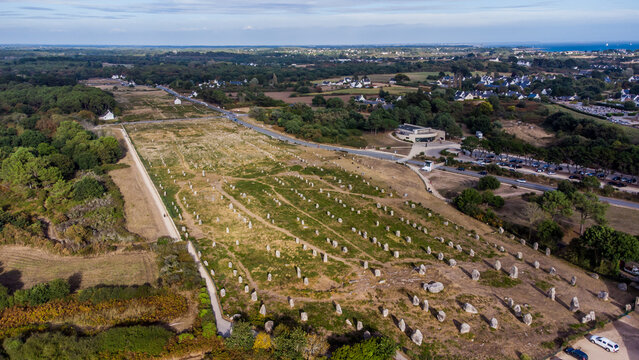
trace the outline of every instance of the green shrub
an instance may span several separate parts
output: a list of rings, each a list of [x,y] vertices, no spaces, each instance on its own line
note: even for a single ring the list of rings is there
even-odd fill
[[[393,341],[384,337],[379,338],[372,338],[364,342],[353,345],[344,345],[334,352],[330,359],[334,360],[384,360],[391,359],[395,353],[398,345]]]
[[[74,184],[73,195],[74,200],[78,201],[82,201],[88,199],[99,197],[104,193],[105,189],[94,177],[86,176]]]
[[[226,341],[227,346],[232,349],[239,349],[248,350],[252,349],[254,341],[252,330],[252,325],[247,322],[240,321],[233,326],[233,330],[231,335]]]
[[[135,298],[143,298],[159,294],[162,290],[156,289],[149,285],[142,285],[140,286],[117,286],[95,287],[84,289],[78,295],[78,300],[83,301],[90,301],[95,304],[111,300],[127,300]]]
[[[121,351],[128,351],[136,353],[145,353],[151,355],[159,355],[162,351],[168,340],[173,335],[170,331],[158,326],[139,326],[112,328],[97,335],[95,339],[100,350],[112,353],[117,353]]]
[[[480,179],[478,183],[477,188],[480,190],[494,190],[499,188],[501,184],[497,178],[493,176],[488,175],[481,178]]]
[[[60,299],[66,297],[70,292],[70,286],[65,280],[57,279],[46,283],[37,284],[30,289],[19,290],[14,293],[13,298],[15,304],[25,305],[29,305],[33,306],[45,303],[55,299]]]

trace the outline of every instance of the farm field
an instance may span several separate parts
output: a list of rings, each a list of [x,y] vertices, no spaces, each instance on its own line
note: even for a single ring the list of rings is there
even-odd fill
[[[374,95],[379,94],[380,89],[383,89],[384,91],[394,95],[400,95],[405,94],[409,92],[415,92],[417,89],[413,87],[400,86],[394,85],[394,86],[379,88],[351,88],[331,90],[326,91],[319,93],[312,93],[308,94],[309,96],[322,95],[326,96],[327,95]]]
[[[288,104],[301,103],[311,106],[312,102],[313,96],[303,96],[291,97],[289,96],[295,92],[289,91],[278,92],[272,91],[274,92],[265,92],[265,95],[274,99],[278,100],[282,100]],[[342,99],[346,104],[352,96],[350,95],[337,95],[335,96],[329,96],[325,97],[327,100],[331,98],[336,97]]]
[[[67,280],[72,277],[71,283],[80,288],[84,288],[99,285],[138,285],[146,283],[154,284],[158,276],[158,271],[154,253],[150,251],[123,252],[91,257],[71,256],[62,256],[39,249],[29,247],[12,245],[0,246],[0,283],[11,289],[27,289],[36,284],[60,278]]]
[[[184,101],[179,105],[174,104],[174,97],[161,90],[146,86],[137,86],[132,88],[119,86],[115,89],[110,85],[108,86],[95,86],[113,93],[115,99],[122,109],[122,114],[116,117],[116,121],[123,122],[131,122],[147,120],[177,119],[182,118],[196,118],[216,115],[217,113],[203,106]]]
[[[615,283],[592,278],[582,270],[534,249],[464,215],[428,194],[418,176],[402,165],[285,144],[228,121],[195,120],[177,123],[126,125],[131,137],[183,238],[192,239],[217,285],[224,314],[231,318],[236,313],[258,325],[269,319],[278,322],[303,322],[316,329],[326,329],[327,336],[337,341],[343,336],[366,337],[365,332],[385,334],[395,339],[410,358],[425,358],[430,354],[481,359],[513,359],[523,352],[539,359],[556,351],[562,338],[585,327],[578,322],[584,314],[595,310],[598,320],[607,320],[622,314],[622,307],[633,299],[632,294],[618,290]],[[579,297],[580,312],[569,311],[571,297]],[[602,290],[609,291],[612,302],[603,302],[595,295]],[[420,347],[410,340],[416,329],[424,336]],[[439,282],[445,289],[433,293],[423,288]],[[551,301],[545,293],[553,286],[557,291],[557,301]],[[463,324],[470,325],[469,333],[459,334]],[[473,269],[481,273],[479,281],[472,280]],[[492,317],[499,323],[496,329],[489,327]],[[578,278],[576,286],[569,285],[572,275]],[[517,278],[508,277],[516,266]],[[534,260],[540,262],[540,269],[533,266]],[[493,268],[498,259],[502,269]],[[548,274],[553,266],[558,275]],[[524,324],[524,316],[533,322]]]

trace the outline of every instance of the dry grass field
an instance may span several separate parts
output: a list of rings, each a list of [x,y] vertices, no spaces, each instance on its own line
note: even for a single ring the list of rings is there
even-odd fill
[[[513,120],[502,120],[503,130],[507,133],[514,135],[518,138],[537,147],[545,147],[552,144],[556,138],[553,134],[546,131],[538,125],[524,123]]]
[[[123,252],[91,257],[71,256],[62,256],[50,253],[44,250],[21,246],[6,245],[0,247],[0,283],[11,289],[29,288],[36,284],[60,278],[65,279],[72,278],[70,284],[84,288],[99,285],[131,285],[149,283],[155,283],[158,273],[154,252]]]
[[[577,295],[583,312],[594,310],[601,321],[620,315],[624,304],[634,299],[633,294],[618,291],[615,283],[593,279],[581,269],[519,243],[466,216],[426,192],[418,176],[403,165],[281,143],[230,122],[196,121],[126,126],[157,187],[167,192],[163,199],[183,236],[193,239],[217,285],[226,295],[220,298],[225,315],[243,314],[256,321],[291,319],[299,322],[302,311],[308,315],[308,324],[337,338],[345,334],[362,337],[364,331],[379,332],[395,338],[409,358],[425,358],[430,354],[478,359],[513,359],[523,352],[540,359],[559,347],[554,341],[584,328],[579,323],[581,312],[573,313],[567,308],[571,298]],[[509,297],[533,318],[530,327],[508,305]],[[446,287],[440,294],[425,291],[421,284],[439,281]],[[411,343],[410,334],[417,328],[425,335],[421,347]],[[595,295],[601,290],[609,291],[612,301],[603,303]],[[544,294],[549,287],[556,287],[558,301],[553,302]],[[475,315],[462,310],[463,303],[470,303],[479,311]],[[469,275],[473,269],[481,272],[482,281],[473,281]],[[512,266],[518,267],[518,279],[510,279],[508,273]],[[458,333],[462,322],[471,325],[469,334]],[[492,331],[487,321],[495,316],[500,325]],[[500,271],[491,270],[497,259],[503,264]],[[435,316],[439,310],[447,314],[442,323]],[[266,309],[266,317],[257,313],[262,303]],[[568,283],[573,275],[578,278],[577,287]],[[550,267],[556,267],[557,277],[547,274]],[[407,327],[403,332],[397,325],[403,319]],[[540,270],[531,266],[534,260],[541,262]],[[429,300],[428,312],[423,309],[423,300]],[[342,314],[335,312],[336,303],[341,306]],[[413,305],[413,296],[417,297],[418,305]],[[254,291],[258,301],[251,300]]]

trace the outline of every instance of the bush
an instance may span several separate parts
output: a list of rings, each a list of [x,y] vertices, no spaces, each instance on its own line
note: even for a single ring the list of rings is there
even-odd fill
[[[90,301],[95,304],[112,300],[127,300],[135,298],[143,298],[159,294],[161,291],[149,285],[143,285],[139,286],[116,286],[94,287],[81,290],[78,296],[78,301]]]
[[[159,355],[169,339],[173,334],[169,331],[159,326],[142,326],[138,325],[129,327],[112,328],[97,335],[95,339],[97,345],[100,350],[112,353],[117,353],[121,351],[128,351],[136,353],[145,353],[151,355]]]
[[[104,193],[105,189],[94,177],[86,176],[74,184],[73,195],[74,200],[78,201],[82,201],[88,199],[99,197]]]
[[[493,176],[483,176],[479,181],[477,187],[478,190],[494,190],[499,188],[501,184],[497,178]]]
[[[364,342],[353,345],[344,345],[334,352],[330,359],[334,360],[384,360],[391,359],[395,353],[398,345],[393,341],[387,338],[384,337],[380,338],[372,338]]]
[[[14,293],[13,297],[15,304],[33,306],[45,303],[55,299],[60,299],[66,297],[70,292],[70,287],[68,283],[60,278],[47,283],[43,283],[35,285],[31,289],[19,290]]]
[[[232,349],[237,349],[248,350],[252,349],[254,343],[254,339],[252,331],[252,326],[250,323],[241,321],[237,323],[233,326],[233,330],[231,335],[226,341],[227,346]]]

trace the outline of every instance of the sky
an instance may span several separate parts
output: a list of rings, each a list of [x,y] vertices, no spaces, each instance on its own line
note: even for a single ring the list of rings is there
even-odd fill
[[[223,46],[230,45],[343,45],[366,44],[503,44],[581,42],[639,42],[639,0],[528,0],[327,0],[107,0],[0,0],[0,44],[103,45],[174,45],[178,46],[201,45]]]

